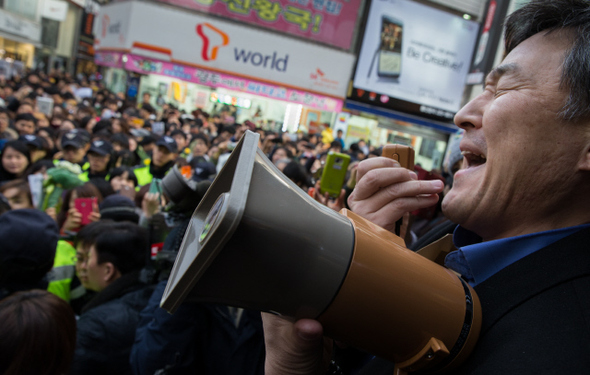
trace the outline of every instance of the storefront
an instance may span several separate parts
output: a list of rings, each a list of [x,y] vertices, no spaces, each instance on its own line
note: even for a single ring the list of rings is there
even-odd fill
[[[80,29],[76,54],[76,74],[82,73],[88,75],[95,73],[97,71],[97,67],[94,61],[94,40],[93,27],[95,18],[95,14],[82,9],[81,14],[82,14],[81,18]]]
[[[440,170],[449,136],[457,130],[449,127],[447,132],[440,129],[436,130],[431,127],[418,124],[414,122],[396,120],[389,117],[380,116],[364,112],[353,111],[339,113],[335,122],[334,131],[342,130],[345,144],[347,148],[353,143],[363,140],[369,145],[378,147],[387,144],[400,144],[412,146],[416,152],[415,163],[427,170]]]
[[[35,48],[41,46],[41,26],[37,23],[12,14],[4,10],[0,9],[0,73],[9,76],[16,74],[22,74],[25,67],[32,68],[34,64]]]
[[[149,3],[128,2],[103,6],[95,26],[96,43],[95,63],[106,67],[104,73],[108,88],[118,93],[122,90],[123,75],[140,74],[139,97],[145,92],[150,93],[156,106],[169,102],[189,113],[199,107],[209,112],[222,105],[238,106],[237,121],[250,120],[263,124],[276,123],[290,131],[306,130],[321,122],[331,122],[342,107],[354,60],[351,54],[251,28]],[[150,25],[157,23],[171,26],[157,32]]]

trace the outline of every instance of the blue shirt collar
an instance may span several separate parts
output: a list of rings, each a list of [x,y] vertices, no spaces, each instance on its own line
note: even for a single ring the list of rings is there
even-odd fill
[[[453,237],[453,241],[458,250],[447,255],[445,262],[445,266],[458,272],[473,286],[477,285],[511,264],[557,241],[582,229],[590,227],[590,223],[577,226],[535,233],[519,236],[483,242],[481,238],[474,233],[460,226],[456,227]]]

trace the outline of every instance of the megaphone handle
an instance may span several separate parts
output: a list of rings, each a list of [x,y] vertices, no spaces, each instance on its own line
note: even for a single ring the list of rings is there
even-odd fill
[[[383,147],[382,152],[382,156],[398,161],[402,167],[412,170],[414,169],[414,150],[412,147],[398,144],[388,144]],[[395,234],[405,240],[405,238],[409,224],[409,214],[403,214],[405,215],[396,222],[395,230]]]

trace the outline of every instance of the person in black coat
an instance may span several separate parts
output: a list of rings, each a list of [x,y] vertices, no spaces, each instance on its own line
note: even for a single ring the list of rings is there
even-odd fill
[[[145,266],[146,254],[149,250],[147,231],[135,224],[126,222],[116,223],[100,221],[89,225],[82,230],[94,232],[94,238],[87,238],[91,243],[89,255],[80,268],[79,277],[86,287],[99,293],[83,307],[78,323],[77,344],[71,374],[130,374],[129,356],[134,339],[140,312],[146,306],[154,289],[139,280],[140,270]],[[98,231],[96,226],[101,226]]]
[[[135,375],[167,374],[187,374],[262,375],[264,371],[265,352],[261,317],[258,311],[239,309],[218,304],[194,303],[184,302],[173,315],[159,307],[167,281],[162,281],[157,286],[148,305],[142,312],[131,354],[131,364]]]
[[[482,327],[478,342],[470,356],[450,374],[585,374],[590,366],[587,350],[590,346],[590,297],[590,265],[587,248],[590,238],[590,73],[587,61],[590,49],[590,0],[532,0],[508,17],[506,24],[504,61],[486,77],[485,90],[462,108],[455,116],[455,124],[465,130],[460,146],[463,156],[463,167],[455,174],[453,187],[442,202],[443,212],[448,219],[459,224],[452,237],[458,250],[449,253],[444,260],[445,266],[454,270],[477,292],[482,306]],[[359,164],[357,185],[348,202],[352,210],[386,229],[393,230],[396,222],[404,213],[434,204],[443,186],[439,181],[417,181],[414,175],[388,158],[373,158]],[[305,318],[293,324],[266,313],[263,317],[267,352],[266,373],[270,375],[285,374],[323,373],[326,356],[321,323]],[[394,366],[380,359],[368,361],[361,374],[391,374]]]

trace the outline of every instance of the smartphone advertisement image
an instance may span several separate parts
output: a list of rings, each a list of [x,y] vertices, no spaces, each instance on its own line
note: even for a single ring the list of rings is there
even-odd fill
[[[378,65],[378,76],[383,77],[398,78],[400,74],[402,62],[402,33],[403,27],[401,21],[396,20],[392,17],[383,15],[381,25],[382,25],[381,30]]]
[[[409,0],[377,0],[372,2],[369,11],[353,82],[353,87],[347,99],[375,106],[428,117],[430,115],[445,121],[451,121],[454,115],[459,109],[479,30],[478,24],[456,15]]]

